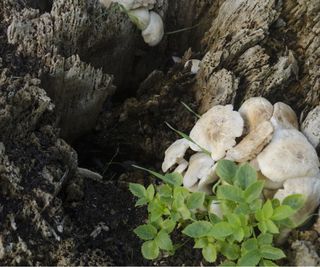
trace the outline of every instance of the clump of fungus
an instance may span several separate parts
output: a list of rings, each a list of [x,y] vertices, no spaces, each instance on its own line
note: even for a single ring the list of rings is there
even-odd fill
[[[293,218],[296,223],[300,223],[308,217],[320,203],[320,182],[319,159],[314,147],[299,129],[297,116],[290,106],[279,101],[273,105],[266,99],[262,97],[253,97],[243,103],[238,112],[233,110],[233,105],[220,105],[214,106],[201,116],[190,132],[190,140],[179,139],[166,152],[166,156],[163,165],[163,172],[178,164],[177,170],[184,176],[183,185],[192,191],[201,191],[212,194],[212,186],[218,179],[215,169],[217,160],[228,159],[240,164],[247,162],[257,170],[259,179],[264,180],[264,197],[272,197],[281,200],[292,194],[302,194],[306,200],[304,206]],[[210,210],[221,218],[221,210],[218,203],[212,203]],[[183,158],[189,146],[196,153],[190,157],[189,163]]]
[[[164,35],[164,26],[163,21],[159,14],[155,12],[149,10],[153,9],[156,1],[154,0],[100,0],[100,3],[107,8],[109,8],[113,2],[119,4],[132,22],[136,25],[138,29],[142,31],[142,36],[145,42],[150,46],[154,46],[158,45],[161,41]]]

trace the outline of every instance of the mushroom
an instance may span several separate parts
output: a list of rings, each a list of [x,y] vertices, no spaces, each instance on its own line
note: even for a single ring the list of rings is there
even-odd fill
[[[221,204],[215,201],[212,201],[209,206],[209,213],[215,214],[217,216],[222,219],[223,217],[223,213],[221,208]]]
[[[200,179],[206,178],[210,173],[212,166],[213,168],[214,162],[210,156],[205,153],[200,152],[191,156],[189,162],[189,166],[184,176],[183,181],[183,185],[187,188],[192,188],[198,181]]]
[[[274,104],[274,109],[273,114],[270,120],[273,125],[275,129],[281,128],[282,129],[289,129],[293,128],[297,129],[299,128],[298,121],[296,114],[290,106],[286,104],[281,102],[278,102]]]
[[[145,30],[150,22],[150,13],[148,9],[146,8],[139,8],[131,10],[128,13],[128,15],[131,21],[136,25],[139,30]]]
[[[190,143],[190,147],[195,151],[200,151],[204,149],[210,152],[213,160],[218,160],[224,157],[227,150],[228,150],[236,144],[235,138],[241,136],[243,131],[243,125],[244,123],[242,118],[238,112],[233,111],[233,105],[220,106],[222,105],[218,105],[213,107],[204,114],[201,117],[197,122],[193,128],[190,133],[190,137],[195,143]]]
[[[283,185],[283,189],[279,189],[273,197],[282,201],[286,197],[292,194],[301,194],[305,197],[305,201],[304,205],[292,218],[295,223],[299,224],[304,222],[313,211],[317,208],[320,203],[320,174],[318,173],[317,175],[309,177],[299,177],[288,180],[285,181]]]
[[[308,113],[307,117],[306,118],[302,124],[302,131],[307,138],[314,147],[317,147],[320,143],[320,105],[318,105],[318,106]]]
[[[197,74],[197,73],[199,70],[199,65],[201,61],[197,59],[193,59],[189,60],[185,63],[184,68],[188,68],[191,64],[191,73],[193,74]]]
[[[150,20],[149,24],[146,29],[142,31],[142,36],[145,42],[150,46],[155,46],[160,43],[164,35],[164,27],[162,19],[158,14],[152,11],[150,13]]]
[[[319,165],[318,155],[313,147],[302,133],[295,129],[277,129],[274,134],[271,143],[259,154],[257,158],[262,174],[274,182],[282,182],[290,178],[310,176],[316,175],[319,171],[318,167]]]
[[[184,156],[186,151],[189,147],[189,141],[188,141],[185,139],[179,139],[177,140],[169,146],[165,152],[165,156],[164,160],[162,164],[162,168],[163,172],[167,172],[171,167],[178,163],[179,165]]]
[[[226,155],[226,158],[238,162],[245,162],[255,158],[272,139],[273,128],[272,124],[268,121],[264,121],[257,126],[254,130],[251,130],[247,136],[245,136],[239,144],[229,150]]]
[[[262,97],[252,97],[244,102],[239,109],[239,112],[244,120],[245,124],[245,133],[251,132],[251,131],[264,121],[270,120],[271,117],[273,112],[273,107],[271,103],[266,99]]]
[[[111,1],[119,4],[126,10],[127,10],[127,11],[132,9],[134,4],[135,0],[113,0]]]
[[[199,182],[198,185],[197,191],[208,192],[206,193],[212,194],[212,187],[213,183],[219,179],[218,175],[216,173],[217,163],[213,165],[213,166],[209,171],[208,175],[202,177]]]
[[[177,162],[179,164],[174,171],[175,172],[179,172],[177,173],[183,174],[183,173],[187,168],[189,163],[185,159],[181,159],[181,160]]]

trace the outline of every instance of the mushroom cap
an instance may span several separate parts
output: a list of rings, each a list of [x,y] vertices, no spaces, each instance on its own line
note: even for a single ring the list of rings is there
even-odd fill
[[[134,0],[133,3],[134,1],[132,8],[133,9],[141,7],[145,7],[149,9],[153,9],[155,4],[156,4],[156,0]]]
[[[117,3],[124,7],[127,10],[131,10],[133,7],[135,0],[113,0],[113,2]]]
[[[265,176],[259,171],[258,170],[257,175],[258,179],[264,181],[264,189],[275,190],[276,190],[283,187],[283,182],[275,182],[269,179]]]
[[[239,144],[229,150],[226,155],[226,158],[238,162],[245,162],[255,158],[271,140],[273,132],[273,128],[272,124],[268,121],[264,121],[258,125],[255,129],[249,132],[249,134],[244,137]]]
[[[318,106],[308,113],[307,117],[306,118],[302,124],[302,131],[303,133],[314,147],[317,147],[320,143],[320,105],[318,105]]]
[[[212,201],[209,206],[209,213],[215,214],[216,215],[220,218],[222,219],[223,217],[223,213],[221,208],[221,204],[214,201]]]
[[[149,24],[146,29],[142,31],[142,35],[145,42],[150,46],[155,46],[160,43],[164,35],[164,27],[162,19],[156,12],[150,11],[150,20]]]
[[[128,15],[131,21],[136,25],[138,29],[143,30],[141,31],[145,30],[150,22],[150,14],[148,9],[146,8],[140,7],[142,8],[133,9],[128,12]]]
[[[197,74],[197,71],[198,73],[200,67],[199,66],[201,62],[200,60],[196,59],[193,59],[189,60],[186,62],[184,66],[185,68],[189,67],[190,64],[191,66],[191,73],[193,74]]]
[[[318,155],[313,147],[302,133],[295,129],[280,129],[275,131],[271,143],[259,154],[257,158],[262,174],[274,182],[282,182],[288,179],[298,177],[312,176],[317,174],[319,171],[318,167],[319,165]]]
[[[189,142],[185,139],[179,139],[177,140],[169,146],[165,152],[165,156],[164,160],[162,164],[162,170],[163,172],[167,172],[171,167],[180,162],[183,158],[187,149],[189,148]]]
[[[191,143],[190,146],[194,151],[201,151],[201,148],[203,148],[210,152],[213,159],[218,160],[224,157],[227,150],[234,146],[236,143],[235,138],[241,136],[243,131],[243,127],[244,123],[242,118],[238,112],[234,111],[232,105],[220,106],[222,105],[218,105],[213,107],[204,114],[201,117],[197,122],[193,128],[190,133],[190,137],[197,145]]]
[[[299,127],[298,120],[296,114],[292,108],[288,105],[282,102],[278,102],[274,104],[274,109],[273,114],[270,120],[274,127],[276,129],[280,128],[285,129],[298,129]]]
[[[200,152],[191,156],[189,162],[189,166],[184,176],[183,180],[183,184],[186,188],[190,188],[195,185],[198,181],[200,179],[206,178],[210,173],[210,171],[214,164],[214,162],[210,156],[205,153]]]
[[[255,128],[262,122],[265,121],[270,120],[271,117],[273,112],[273,105],[266,99],[262,97],[252,97],[247,100],[243,103],[239,109],[239,112],[244,120],[245,124],[245,131],[246,133],[250,132]]]
[[[293,220],[297,223],[303,222],[318,206],[320,203],[320,173],[315,176],[307,177],[301,177],[292,179],[285,181],[283,185],[283,189],[279,189],[273,197],[282,201],[286,197],[292,194],[302,194],[305,198],[305,202],[303,207],[293,216]]]
[[[189,162],[184,159],[182,159],[178,162],[177,163],[179,164],[174,171],[175,172],[182,174],[183,174],[183,172],[187,169]]]

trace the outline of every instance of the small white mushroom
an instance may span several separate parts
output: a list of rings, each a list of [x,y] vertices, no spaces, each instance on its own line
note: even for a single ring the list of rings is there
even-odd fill
[[[252,97],[244,102],[239,109],[239,112],[244,120],[245,124],[245,131],[246,133],[250,132],[261,123],[264,121],[270,120],[271,117],[273,112],[273,105],[266,99],[262,97]]]
[[[146,8],[139,8],[131,10],[128,13],[128,15],[131,21],[136,25],[138,29],[143,30],[141,31],[145,30],[150,22],[150,13],[148,9]]]
[[[307,138],[314,147],[317,147],[320,143],[320,105],[318,105],[318,106],[308,113],[307,117],[306,118],[302,124],[302,131]]]
[[[184,159],[182,159],[178,162],[177,163],[179,164],[174,171],[175,172],[182,174],[183,174],[183,172],[187,169],[189,162]]]
[[[302,194],[305,198],[305,202],[303,207],[294,215],[292,219],[293,219],[295,223],[300,223],[304,222],[313,211],[317,208],[320,203],[320,174],[310,177],[303,177],[286,180],[283,185],[283,189],[279,189],[273,197],[282,201],[286,197],[292,194]]]
[[[244,137],[239,144],[229,150],[226,155],[226,158],[238,162],[245,162],[255,158],[272,139],[273,128],[272,124],[268,121],[263,121],[265,122],[260,123],[257,127],[249,132],[249,134]]]
[[[212,194],[212,187],[213,183],[219,179],[218,175],[216,173],[217,163],[213,165],[213,166],[209,171],[208,175],[205,176],[201,178],[198,184],[198,191],[205,192],[209,194]]]
[[[221,204],[214,201],[213,200],[210,204],[209,209],[209,213],[215,214],[216,215],[220,218],[222,219],[223,218],[223,214],[221,208]]]
[[[313,147],[302,133],[295,129],[280,129],[275,131],[271,143],[259,154],[257,158],[262,174],[274,182],[282,182],[288,179],[298,177],[312,176],[317,174],[319,170],[318,168],[319,164],[317,153]]]
[[[189,60],[185,63],[184,68],[189,68],[187,67],[191,66],[191,73],[193,74],[197,74],[197,71],[198,73],[200,67],[199,66],[199,65],[201,61],[197,59],[192,59],[190,60]]]
[[[191,143],[190,146],[194,151],[201,151],[201,148],[205,149],[210,152],[213,160],[218,160],[224,157],[227,150],[228,150],[236,144],[235,138],[242,135],[244,122],[241,116],[238,112],[234,111],[232,105],[220,106],[222,105],[218,105],[213,107],[204,114],[201,117],[197,122],[193,128],[190,133],[190,137],[196,144]]]
[[[183,185],[187,188],[192,188],[198,181],[200,179],[206,178],[210,173],[211,168],[213,167],[214,163],[210,156],[204,153],[200,152],[195,154],[191,156],[189,162],[189,166],[184,176],[183,181]]]
[[[274,109],[273,114],[270,120],[276,130],[277,129],[281,128],[282,129],[289,129],[293,128],[298,129],[299,125],[298,124],[298,119],[295,112],[293,110],[290,106],[286,104],[281,102],[278,102],[274,104]]]
[[[169,146],[165,152],[165,156],[164,160],[162,164],[162,170],[163,172],[167,172],[171,167],[178,163],[179,164],[183,158],[187,149],[189,148],[189,142],[185,139],[179,139],[177,140]]]
[[[142,31],[142,36],[145,42],[150,46],[154,46],[158,45],[161,41],[164,35],[164,27],[162,19],[158,14],[152,11],[150,13],[150,20],[149,24],[146,29]]]

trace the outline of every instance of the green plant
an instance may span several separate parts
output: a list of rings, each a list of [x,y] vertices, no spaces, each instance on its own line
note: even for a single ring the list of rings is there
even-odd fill
[[[285,198],[281,203],[276,199],[263,201],[261,195],[265,183],[257,179],[256,171],[247,164],[239,165],[227,160],[219,160],[216,171],[220,179],[213,188],[215,195],[210,196],[200,192],[191,192],[182,186],[183,175],[176,173],[169,173],[164,175],[136,166],[138,168],[145,170],[161,179],[164,183],[158,186],[150,185],[146,188],[139,184],[130,183],[129,189],[138,199],[136,206],[148,205],[148,218],[146,224],[141,225],[134,230],[135,234],[144,241],[141,248],[143,256],[148,260],[156,259],[162,251],[173,255],[178,246],[173,244],[170,234],[175,230],[180,230],[182,234],[194,239],[194,248],[201,249],[204,259],[211,263],[216,262],[219,254],[219,259],[223,259],[222,265],[257,266],[255,265],[275,266],[274,261],[285,257],[284,251],[273,246],[274,236],[280,232],[282,228],[291,228],[296,227],[290,218],[295,212],[303,206],[304,201],[301,195],[291,195]],[[220,206],[223,216],[209,212],[212,201]]]

